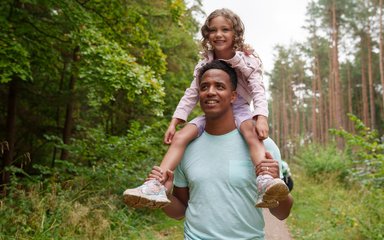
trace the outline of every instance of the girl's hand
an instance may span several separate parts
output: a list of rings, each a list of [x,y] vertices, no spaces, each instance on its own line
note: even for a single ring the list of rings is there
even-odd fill
[[[176,127],[174,125],[170,124],[164,136],[164,140],[163,140],[165,144],[171,144],[171,143],[176,131]]]
[[[166,132],[164,136],[164,140],[163,140],[165,144],[171,144],[173,138],[176,132],[176,127],[177,125],[182,123],[185,122],[184,120],[176,118],[172,118],[172,119]]]
[[[269,129],[268,122],[266,117],[261,115],[258,115],[256,119],[256,132],[260,140],[266,140],[264,139],[268,138],[269,133]]]
[[[168,170],[165,172],[163,172],[161,168],[158,166],[154,166],[151,171],[146,180],[146,181],[152,179],[157,179],[160,183],[164,185],[168,191],[172,189],[173,187],[173,181],[174,175],[172,171]]]
[[[153,166],[153,167],[146,180],[147,181],[152,179],[156,179],[157,180],[161,183],[164,184],[164,183],[167,179],[167,174],[163,172],[163,170],[158,166]]]

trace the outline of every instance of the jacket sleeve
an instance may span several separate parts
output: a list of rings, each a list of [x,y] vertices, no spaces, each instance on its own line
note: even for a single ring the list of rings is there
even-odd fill
[[[268,117],[269,114],[268,109],[268,104],[266,96],[266,92],[263,79],[263,71],[261,59],[258,57],[254,57],[248,56],[247,62],[248,62],[251,67],[252,65],[253,70],[249,76],[248,79],[248,84],[251,91],[251,94],[253,102],[254,111],[253,112],[253,116],[262,115],[266,117]]]
[[[193,80],[189,88],[187,88],[183,96],[180,100],[173,115],[173,118],[177,118],[182,120],[187,121],[189,115],[193,109],[196,105],[199,98],[198,93],[198,82],[197,77],[199,69],[206,63],[204,61],[200,61],[195,67],[193,77],[194,75]]]
[[[266,97],[265,88],[263,80],[263,75],[262,62],[258,56],[252,55],[247,55],[243,52],[237,51],[235,55],[232,59],[226,60],[231,66],[239,71],[238,76],[241,75],[245,82],[246,86],[242,86],[246,89],[246,93],[250,97],[246,97],[247,101],[253,100],[253,116],[262,115],[268,118],[268,103]]]

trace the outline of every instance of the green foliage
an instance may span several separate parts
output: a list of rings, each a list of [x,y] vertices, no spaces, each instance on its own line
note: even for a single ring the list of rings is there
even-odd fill
[[[79,70],[80,83],[82,87],[86,88],[88,92],[89,104],[94,107],[97,107],[115,101],[117,94],[123,91],[127,97],[126,101],[131,101],[139,99],[143,106],[156,105],[154,111],[157,115],[161,115],[164,93],[161,80],[156,78],[154,72],[148,67],[137,64],[134,57],[131,56],[115,42],[107,39],[100,34],[96,29],[83,27],[85,28],[79,33],[75,33],[73,37],[75,42],[81,42],[80,49],[82,58]]]
[[[384,227],[383,221],[384,209],[382,206],[382,200],[384,196],[383,190],[375,189],[368,190],[360,185],[351,183],[347,188],[337,180],[332,173],[327,174],[320,183],[307,174],[305,169],[295,164],[291,164],[291,169],[294,174],[295,185],[298,186],[292,193],[295,202],[290,216],[287,220],[287,224],[294,239],[301,240],[313,240],[322,239],[326,240],[341,239],[349,239],[353,240],[366,239],[372,239],[376,240],[383,239]],[[318,151],[325,150],[319,146]]]
[[[379,140],[378,132],[367,127],[364,124],[359,118],[352,114],[348,114],[350,120],[354,123],[355,129],[355,133],[350,133],[344,130],[338,130],[332,129],[331,133],[342,137],[346,140],[347,150],[352,161],[352,173],[351,177],[365,184],[380,188],[384,187],[384,144]]]
[[[167,118],[159,121],[169,121],[170,115],[185,89],[192,79],[193,66],[197,61],[197,46],[194,37],[198,24],[193,17],[193,10],[187,9],[183,1],[87,1],[83,2],[70,0],[58,1],[47,0],[39,1],[13,1],[7,0],[0,3],[0,29],[0,99],[8,99],[8,87],[5,83],[14,78],[33,81],[19,81],[17,91],[17,109],[15,137],[16,141],[15,151],[19,154],[30,152],[34,163],[46,165],[58,156],[61,148],[54,148],[52,143],[45,136],[61,137],[67,115],[66,111],[69,103],[73,106],[71,138],[78,138],[78,128],[93,128],[101,125],[106,133],[120,135],[126,133],[130,122],[134,119],[149,125],[164,113],[166,96]],[[7,119],[7,106],[5,100],[0,105],[0,118]],[[0,121],[0,138],[5,140],[5,121]]]
[[[138,186],[142,182],[153,165],[159,163],[166,148],[161,141],[170,115],[192,78],[193,68],[197,61],[197,45],[194,38],[198,24],[191,9],[187,9],[184,1],[123,1],[119,0],[103,1],[5,0],[0,3],[0,97],[5,100],[8,95],[7,83],[14,77],[29,81],[19,81],[17,96],[17,111],[15,133],[15,159],[7,169],[13,178],[7,188],[9,195],[0,199],[0,214],[7,217],[0,219],[0,239],[167,239],[166,234],[173,235],[174,228],[160,229],[166,224],[176,224],[170,220],[162,221],[165,217],[159,212],[125,209],[120,197],[125,188]],[[71,144],[63,145],[62,134],[69,104],[73,108],[71,136]],[[4,100],[0,106],[0,119],[6,119],[7,107]],[[63,148],[71,153],[66,161],[57,159]],[[0,121],[0,140],[5,138],[5,121]],[[22,155],[30,152],[30,162],[23,164]],[[166,109],[167,118],[158,118]]]
[[[68,148],[72,155],[77,165],[86,166],[93,172],[92,176],[100,180],[99,182],[108,182],[113,181],[117,191],[122,191],[121,187],[126,187],[127,184],[132,187],[142,182],[146,177],[153,165],[160,163],[162,154],[165,150],[162,141],[162,136],[158,135],[155,131],[158,125],[151,127],[142,125],[138,122],[132,122],[130,128],[125,136],[115,136],[106,134],[101,128],[89,129],[83,134],[81,139],[75,139],[72,145]]]
[[[331,145],[325,148],[315,144],[312,144],[307,146],[300,149],[295,157],[296,162],[305,169],[305,173],[309,176],[320,181],[327,177],[327,175],[332,174],[336,176],[341,180],[345,178],[348,173],[348,161],[343,153],[338,150],[335,146]]]
[[[17,77],[23,80],[31,79],[32,76],[29,59],[30,59],[28,51],[19,43],[17,39],[14,35],[11,28],[9,27],[9,23],[5,22],[1,17],[0,20],[0,27],[2,30],[0,33],[0,83],[6,83],[12,80],[13,77]]]
[[[165,150],[158,128],[164,127],[157,124],[152,127],[144,126],[138,122],[132,122],[131,127],[125,136],[112,136],[97,128],[85,131],[82,139],[74,139],[74,143],[66,148],[71,152],[72,159],[66,161],[56,160],[54,168],[41,165],[34,164],[35,175],[28,175],[21,168],[11,167],[12,179],[11,184],[8,189],[9,196],[1,198],[0,213],[2,217],[0,221],[0,239],[144,239],[171,239],[175,236],[182,237],[182,223],[169,219],[160,211],[127,209],[123,203],[122,198],[122,192],[129,187],[134,187],[142,183],[148,172],[154,164],[158,164]],[[60,146],[60,141],[53,136],[45,137]]]
[[[126,208],[122,201],[121,193],[107,191],[113,183],[104,183],[102,188],[96,188],[87,181],[87,177],[79,176],[71,180],[64,181],[60,183],[53,182],[49,184],[31,183],[28,189],[20,189],[16,187],[7,198],[1,198],[0,213],[2,217],[0,221],[0,239],[107,239],[173,239],[182,237],[182,222],[177,222],[168,218],[159,210],[135,210]]]
[[[376,134],[368,130],[357,117],[349,116],[355,123],[357,134],[351,134],[344,131],[331,130],[332,133],[345,137],[348,146],[353,147],[341,152],[334,146],[323,147],[318,145],[310,145],[300,150],[296,157],[296,164],[291,166],[296,186],[301,186],[292,192],[295,202],[288,224],[294,239],[382,239],[384,230],[382,201],[384,194],[381,188],[372,188],[373,184],[366,184],[368,179],[372,179],[376,184],[380,183],[380,179],[374,178],[367,174],[363,176],[356,174],[356,166],[360,169],[362,164],[367,164],[367,160],[357,165],[356,160],[362,156],[371,159],[372,146],[378,146]]]

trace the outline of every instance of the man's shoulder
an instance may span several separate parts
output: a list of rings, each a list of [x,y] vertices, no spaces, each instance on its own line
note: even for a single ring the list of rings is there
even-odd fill
[[[265,148],[267,152],[271,153],[272,157],[276,160],[281,161],[281,154],[279,149],[277,145],[272,139],[268,137],[268,138],[263,141]]]

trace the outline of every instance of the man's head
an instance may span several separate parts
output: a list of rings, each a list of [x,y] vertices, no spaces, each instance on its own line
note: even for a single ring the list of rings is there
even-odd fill
[[[232,105],[236,98],[236,94],[237,76],[235,71],[229,65],[222,61],[215,60],[210,63],[206,65],[201,69],[198,77],[199,81],[199,91],[200,105],[206,116],[206,120],[216,120],[220,119],[225,120],[225,116],[232,120],[233,120]]]
[[[234,69],[227,64],[226,62],[219,60],[215,60],[207,64],[200,69],[198,77],[199,83],[200,84],[203,74],[207,71],[211,69],[218,69],[222,70],[227,73],[230,79],[233,89],[234,90],[236,90],[237,86],[237,80],[238,82],[237,75]]]

